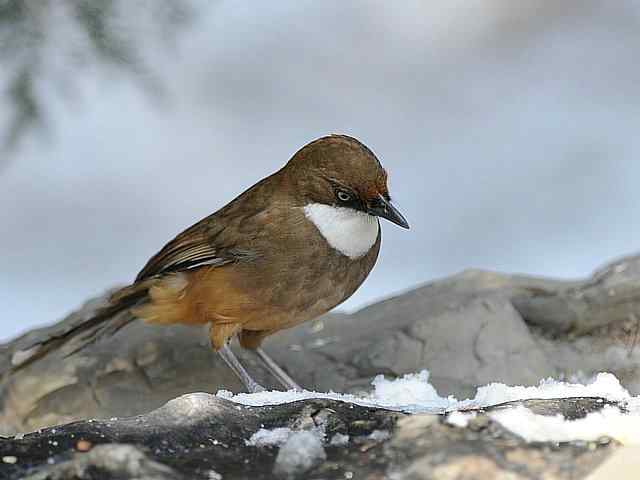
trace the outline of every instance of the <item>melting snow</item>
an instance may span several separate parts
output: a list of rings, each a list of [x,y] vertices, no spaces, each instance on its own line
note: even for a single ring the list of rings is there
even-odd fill
[[[491,413],[490,417],[497,421],[505,427],[528,441],[539,441],[565,442],[574,440],[595,441],[604,437],[613,438],[626,445],[640,445],[640,411],[623,413],[617,407],[605,406],[602,410],[588,414],[585,418],[568,421],[562,415],[552,416],[537,415],[521,405],[512,409],[505,409]]]
[[[374,430],[372,433],[367,436],[367,439],[370,440],[377,442],[381,442],[386,440],[390,438],[391,436],[390,432],[386,430]]]
[[[249,446],[255,446],[259,447],[276,445],[279,446],[285,443],[294,432],[290,428],[280,427],[282,428],[268,429],[262,428],[253,434],[245,443]]]
[[[323,446],[322,438],[317,432],[307,431],[295,431],[281,447],[276,457],[274,468],[274,473],[279,476],[290,477],[298,475],[312,468],[326,459],[326,453]]]
[[[439,414],[455,410],[480,408],[510,401],[536,398],[540,399],[574,397],[601,397],[615,402],[630,399],[631,395],[624,389],[614,375],[607,373],[600,373],[585,384],[563,382],[550,379],[542,380],[536,387],[511,386],[495,383],[479,387],[476,395],[473,399],[459,400],[452,396],[441,397],[429,382],[429,372],[424,370],[416,374],[410,374],[398,379],[389,380],[380,375],[375,378],[372,384],[374,389],[370,394],[362,396],[332,392],[324,393],[309,391],[272,391],[249,394],[243,393],[235,395],[227,391],[218,391],[218,396],[241,404],[254,406],[267,405],[274,405],[315,398],[325,398],[352,403],[364,406],[380,407],[410,413],[432,413]]]
[[[333,446],[343,446],[348,444],[350,438],[349,435],[345,435],[340,433],[336,433],[331,439],[329,444]]]
[[[441,397],[429,382],[429,372],[423,371],[416,374],[410,374],[398,379],[389,380],[380,375],[374,379],[372,393],[360,396],[332,392],[324,393],[309,391],[276,391],[234,395],[226,391],[218,391],[218,396],[240,404],[255,406],[279,404],[314,398],[326,398],[365,406],[378,407],[411,413],[449,413],[446,420],[451,424],[464,427],[473,414],[465,411],[517,400],[580,397],[599,397],[620,403],[627,412],[623,412],[619,408],[608,406],[581,419],[570,421],[560,416],[549,416],[537,415],[522,406],[494,411],[489,414],[491,418],[528,441],[551,441],[558,442],[576,440],[592,441],[604,437],[611,437],[625,444],[640,445],[640,397],[632,397],[613,374],[601,373],[586,383],[571,383],[548,379],[540,381],[539,385],[534,387],[514,386],[494,383],[478,388],[475,398],[459,400],[452,396]],[[258,431],[248,441],[255,445],[268,440],[279,446],[291,440],[291,432],[283,432],[289,429],[276,429],[272,431]]]
[[[476,412],[453,411],[447,415],[446,420],[448,424],[462,428],[466,428],[470,420],[476,416]]]

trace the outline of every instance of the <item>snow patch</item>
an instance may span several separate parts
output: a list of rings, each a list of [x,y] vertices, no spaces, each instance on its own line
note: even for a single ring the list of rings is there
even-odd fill
[[[386,430],[374,430],[372,433],[367,436],[367,440],[375,441],[376,442],[380,442],[388,440],[391,436],[390,432]]]
[[[591,381],[584,384],[563,382],[551,379],[541,380],[538,386],[510,386],[498,383],[494,383],[478,388],[476,396],[471,399],[459,400],[452,396],[441,397],[429,382],[429,372],[424,370],[418,373],[405,375],[401,378],[391,380],[379,375],[372,382],[373,390],[370,394],[361,396],[331,392],[324,393],[311,391],[269,391],[249,394],[241,393],[236,395],[224,390],[218,392],[218,396],[241,404],[253,406],[274,405],[309,399],[326,398],[365,406],[385,408],[410,413],[424,413],[441,414],[451,411],[481,408],[515,400],[578,397],[600,397],[613,401],[630,400],[631,396],[627,390],[623,388],[615,376],[609,373],[599,373]]]
[[[573,420],[566,420],[562,415],[552,416],[537,415],[523,406],[519,406],[509,409],[503,409],[490,413],[490,417],[515,434],[530,442],[566,442],[575,440],[590,441],[596,441],[604,437],[612,438],[626,445],[640,445],[640,411],[623,413],[619,408],[611,406],[605,406],[602,410],[590,413],[584,418]]]
[[[297,431],[292,434],[282,446],[277,455],[274,467],[274,473],[279,476],[290,477],[303,473],[317,465],[326,459],[326,454],[321,436],[317,432],[307,431]]]
[[[600,373],[585,383],[575,383],[544,379],[536,386],[510,386],[498,383],[494,383],[478,388],[475,398],[459,400],[452,396],[441,397],[429,382],[429,372],[423,371],[392,380],[377,376],[372,383],[373,388],[370,394],[360,396],[330,392],[324,393],[309,391],[276,391],[234,395],[226,391],[218,391],[218,396],[241,404],[254,406],[282,404],[306,399],[325,398],[371,407],[377,407],[412,413],[448,414],[446,420],[450,424],[464,428],[476,414],[472,410],[519,400],[582,397],[597,397],[619,403],[622,409],[607,405],[600,411],[591,413],[582,419],[568,420],[560,416],[537,415],[522,406],[497,410],[488,414],[492,419],[527,441],[545,441],[562,442],[575,440],[594,441],[604,437],[610,437],[628,445],[640,445],[640,397],[632,397],[613,374]],[[247,441],[255,445],[282,445],[282,450],[301,434],[312,435],[322,448],[323,432],[293,432],[288,429],[275,429],[270,431],[260,429]],[[336,434],[330,441],[329,445],[342,445],[348,442],[348,436]],[[290,460],[281,460],[288,465]]]
[[[601,397],[613,401],[620,401],[630,398],[629,392],[623,388],[619,381],[612,373],[598,373],[593,380],[585,384],[562,382],[550,378],[541,380],[537,387],[509,386],[498,383],[494,383],[478,388],[475,398],[469,402],[469,406],[487,406],[517,400],[537,398],[542,399],[580,397]]]
[[[267,429],[262,428],[253,434],[249,439],[245,441],[246,445],[259,447],[270,446],[279,446],[285,443],[294,432],[290,428],[280,427],[281,428]]]
[[[476,416],[476,412],[471,412],[453,411],[447,415],[446,420],[448,424],[461,428],[466,428],[470,420]]]
[[[383,375],[378,375],[372,382],[374,389],[371,394],[363,396],[337,393],[332,391],[324,393],[306,390],[300,391],[270,391],[255,393],[241,393],[235,395],[228,391],[222,390],[216,394],[220,397],[238,403],[251,406],[275,405],[303,400],[323,398],[352,403],[364,406],[380,407],[413,413],[423,412],[432,413],[440,413],[458,401],[453,397],[442,398],[438,395],[436,390],[429,382],[429,372],[424,370],[416,374],[410,374],[394,380],[385,379]]]
[[[334,446],[343,446],[347,445],[350,439],[349,435],[342,434],[340,433],[336,433],[331,439],[329,443],[329,445]]]

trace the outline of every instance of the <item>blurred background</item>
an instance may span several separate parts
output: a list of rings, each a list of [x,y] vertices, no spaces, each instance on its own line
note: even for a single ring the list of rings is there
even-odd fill
[[[341,308],[349,310],[433,279],[472,267],[568,278],[586,275],[607,260],[639,249],[640,147],[640,0],[540,0],[292,1],[266,2],[190,0],[0,0],[0,339],[57,320],[91,296],[131,280],[151,255],[181,230],[223,205],[257,180],[281,167],[300,146],[331,131],[355,135],[373,149],[390,173],[391,192],[413,227],[408,232],[385,223],[382,255],[373,273],[357,294]]]

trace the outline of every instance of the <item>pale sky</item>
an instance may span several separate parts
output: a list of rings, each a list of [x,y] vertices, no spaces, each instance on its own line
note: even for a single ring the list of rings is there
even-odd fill
[[[0,173],[0,247],[3,257],[0,272],[0,339],[7,339],[29,328],[56,321],[90,297],[131,280],[147,259],[182,229],[214,211],[261,178],[281,167],[300,146],[331,131],[355,135],[373,149],[389,172],[392,195],[413,226],[408,232],[385,222],[381,256],[370,278],[343,308],[348,310],[469,267],[569,278],[586,275],[606,261],[639,249],[640,108],[639,17],[637,2],[575,2],[561,8],[525,0],[516,8],[509,2],[407,2],[401,12],[390,2],[245,2],[220,2],[202,10],[193,28],[181,37],[174,52],[162,53],[150,45],[148,53],[168,93],[158,102],[123,74],[98,67],[79,74],[70,100],[43,83],[51,127],[45,139],[33,135]],[[54,59],[64,68],[65,57]]]

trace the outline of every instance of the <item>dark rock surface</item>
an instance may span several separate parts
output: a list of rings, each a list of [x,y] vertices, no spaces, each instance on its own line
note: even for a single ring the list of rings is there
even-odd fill
[[[449,425],[443,415],[408,415],[329,400],[309,400],[276,406],[256,407],[241,406],[207,394],[189,394],[173,400],[153,412],[129,418],[84,421],[42,430],[16,439],[0,439],[0,477],[10,479],[215,479],[307,478],[311,479],[388,478],[439,478],[571,479],[582,478],[603,462],[617,447],[611,441],[570,443],[557,445],[527,444],[484,415],[492,408],[482,410],[465,429]],[[505,404],[497,408],[510,408],[516,405],[524,405],[543,414],[564,413],[575,419],[603,407],[602,399],[582,398],[562,400],[535,400]],[[298,437],[280,447],[273,445],[246,445],[257,430],[289,427]],[[331,440],[337,435],[349,435],[343,445],[333,445]],[[302,445],[305,435],[314,443],[315,453]],[[294,456],[302,450],[305,455]]]

